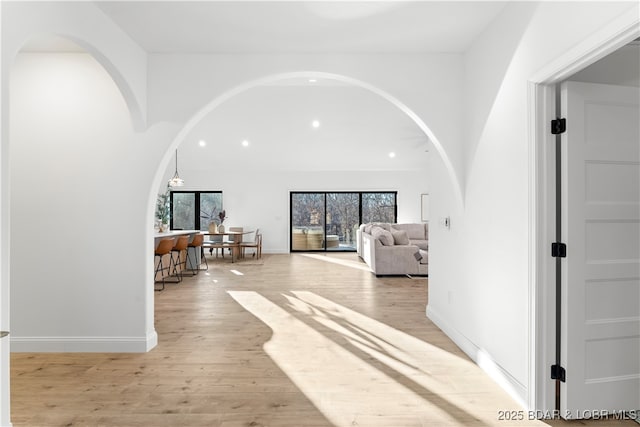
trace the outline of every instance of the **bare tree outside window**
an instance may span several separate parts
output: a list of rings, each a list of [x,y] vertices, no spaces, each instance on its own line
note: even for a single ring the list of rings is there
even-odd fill
[[[195,193],[177,193],[173,192],[171,195],[171,229],[175,229],[190,230],[195,229]]]
[[[361,223],[380,222],[392,223],[396,222],[396,193],[372,193],[362,193],[362,219]]]
[[[222,210],[222,191],[171,191],[171,229],[190,230],[207,230],[212,218],[217,218],[218,211]]]
[[[360,197],[359,193],[327,193],[326,198],[327,209],[326,220],[326,249],[339,249],[340,245],[355,247],[355,239],[354,230],[359,224],[359,213]]]
[[[354,251],[356,247],[356,231],[360,224],[366,222],[396,222],[396,192],[291,192],[291,226],[290,231],[291,251],[325,250],[330,251]]]

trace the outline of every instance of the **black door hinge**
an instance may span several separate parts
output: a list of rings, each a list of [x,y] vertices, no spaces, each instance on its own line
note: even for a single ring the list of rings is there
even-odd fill
[[[551,368],[551,379],[555,380],[559,380],[562,382],[566,382],[566,372],[564,368],[559,365],[552,365]]]
[[[565,258],[567,255],[567,251],[566,244],[557,242],[553,243],[552,244],[552,248],[551,253],[552,257],[557,258]]]
[[[564,133],[566,130],[566,119],[564,118],[558,118],[556,119],[551,121],[551,133],[555,135]]]

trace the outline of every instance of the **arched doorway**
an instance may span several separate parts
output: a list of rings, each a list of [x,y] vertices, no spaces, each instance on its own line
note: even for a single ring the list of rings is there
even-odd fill
[[[292,72],[271,75],[261,78],[249,81],[225,91],[201,108],[195,115],[190,118],[165,152],[165,156],[158,168],[154,182],[157,186],[150,191],[149,210],[152,212],[156,199],[156,195],[163,192],[167,180],[174,172],[174,155],[176,148],[179,153],[179,171],[187,186],[191,185],[200,190],[220,190],[220,188],[205,188],[199,178],[207,171],[201,171],[196,177],[195,181],[189,182],[189,176],[184,174],[188,167],[185,163],[184,146],[187,142],[196,146],[200,138],[206,138],[203,133],[196,132],[198,126],[210,116],[215,114],[228,103],[255,89],[267,86],[284,85],[288,82],[297,81],[304,85],[310,79],[327,80],[368,93],[373,98],[377,98],[405,117],[418,132],[435,147],[437,139],[427,126],[424,120],[394,96],[374,86],[362,81],[341,75],[318,72]],[[284,200],[280,200],[284,213],[269,211],[266,215],[275,218],[279,216],[286,219],[288,199],[286,192]],[[277,232],[283,234],[283,240],[287,242],[288,231],[286,221],[280,221],[280,225],[274,220],[274,227],[280,227]],[[224,160],[214,158],[202,167],[209,168],[212,175]],[[246,223],[235,211],[226,209],[231,221],[238,221]],[[261,181],[265,180],[264,175],[257,174],[253,179],[259,183],[246,185],[259,186]],[[311,155],[311,148],[307,146],[299,152],[302,156]],[[281,250],[288,253],[286,244],[272,247],[273,250]],[[252,174],[252,170],[242,169],[247,177]],[[263,204],[261,214],[270,207]],[[419,193],[414,203],[419,207]],[[242,150],[239,144],[241,140],[236,140],[238,150]],[[228,141],[218,141],[214,144],[226,144]],[[267,233],[263,228],[263,224],[254,224],[260,225],[262,233]],[[205,141],[209,145],[213,145],[214,141]],[[270,154],[277,157],[279,152],[274,152]],[[450,167],[450,173],[453,178],[453,171]],[[362,158],[366,157],[366,153],[362,153]],[[438,142],[439,150],[443,149]],[[278,194],[282,196],[282,189]],[[438,149],[433,150],[439,153]]]
[[[162,174],[171,160],[174,152],[204,118],[227,101],[238,95],[257,87],[277,84],[286,81],[298,81],[319,80],[334,81],[349,86],[360,88],[386,101],[403,114],[407,116],[423,134],[440,156],[450,177],[456,197],[459,203],[463,203],[461,187],[449,156],[441,142],[420,116],[394,95],[381,89],[376,86],[362,80],[340,74],[315,71],[298,71],[270,75],[243,83],[224,92],[215,98],[203,107],[187,121],[166,152],[156,174],[154,183],[161,184]]]

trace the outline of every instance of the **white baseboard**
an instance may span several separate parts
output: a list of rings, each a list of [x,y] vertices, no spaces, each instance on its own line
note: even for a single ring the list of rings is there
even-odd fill
[[[437,326],[457,345],[495,382],[499,385],[523,408],[527,409],[527,388],[496,362],[489,353],[475,345],[474,343],[456,329],[448,324],[439,314],[428,305],[426,311],[427,317]]]
[[[141,353],[148,352],[157,345],[158,339],[157,334],[155,331],[147,337],[28,337],[12,336],[10,343],[11,352],[89,352],[112,353]]]

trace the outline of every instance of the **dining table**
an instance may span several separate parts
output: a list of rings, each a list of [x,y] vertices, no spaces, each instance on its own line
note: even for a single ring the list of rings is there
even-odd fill
[[[218,231],[214,232],[208,231],[201,232],[206,236],[222,236],[224,245],[223,245],[222,249],[228,248],[231,249],[232,259],[232,264],[235,260],[240,258],[240,252],[242,239],[237,239],[235,238],[224,241],[224,236],[234,237],[239,236],[250,234],[256,232],[252,230],[235,231],[228,230],[223,231]],[[212,246],[208,245],[206,239],[202,248],[212,248]],[[216,248],[220,248],[218,245]]]

